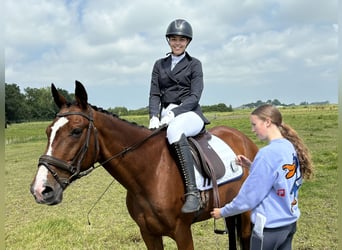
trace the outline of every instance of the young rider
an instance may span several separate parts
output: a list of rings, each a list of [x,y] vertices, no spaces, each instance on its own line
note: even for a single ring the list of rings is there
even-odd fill
[[[166,133],[168,142],[176,153],[178,159],[178,165],[183,177],[186,188],[186,200],[182,210],[183,213],[190,213],[200,209],[200,197],[199,192],[196,186],[193,160],[188,142],[187,137],[196,135],[209,123],[202,113],[199,103],[203,89],[203,75],[201,62],[187,53],[186,49],[192,39],[193,35],[192,27],[186,20],[180,19],[176,19],[169,24],[166,31],[166,38],[171,50],[167,57],[157,60],[154,65],[152,73],[149,101],[150,129],[155,129],[164,124],[168,125]]]

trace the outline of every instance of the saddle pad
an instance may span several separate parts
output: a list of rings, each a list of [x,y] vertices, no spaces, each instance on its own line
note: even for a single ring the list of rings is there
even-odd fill
[[[217,179],[218,186],[231,181],[238,179],[243,175],[243,168],[235,163],[236,155],[230,147],[222,140],[213,134],[208,142],[210,146],[214,149],[224,163],[226,169],[225,174],[221,178]],[[206,183],[203,176],[199,173],[196,167],[194,167],[195,171],[196,184],[198,189],[202,191],[212,189],[212,183],[208,184],[204,184]]]

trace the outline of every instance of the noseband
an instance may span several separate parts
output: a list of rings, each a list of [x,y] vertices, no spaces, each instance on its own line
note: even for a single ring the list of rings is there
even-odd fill
[[[92,129],[94,132],[95,145],[94,162],[95,163],[97,155],[99,151],[99,147],[96,127],[94,126],[94,122],[92,114],[92,110],[90,107],[90,111],[89,115],[85,113],[81,112],[74,112],[58,113],[56,117],[65,117],[71,115],[80,115],[86,118],[89,122],[86,138],[85,142],[81,148],[75,156],[71,163],[64,161],[49,155],[42,155],[39,159],[38,165],[44,165],[52,175],[55,179],[61,186],[63,190],[73,181],[82,177],[90,173],[94,168],[94,166],[92,166],[88,169],[84,171],[81,171],[81,164],[83,160],[88,149],[91,133]],[[59,177],[56,171],[51,167],[53,166],[56,168],[67,172],[71,174],[70,178],[65,178]]]

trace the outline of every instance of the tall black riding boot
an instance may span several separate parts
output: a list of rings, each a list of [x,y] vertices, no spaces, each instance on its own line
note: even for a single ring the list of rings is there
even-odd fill
[[[186,200],[182,208],[182,213],[189,213],[197,211],[200,209],[200,194],[197,188],[195,178],[194,167],[194,163],[190,149],[190,146],[185,135],[182,133],[181,139],[177,142],[170,144],[175,151],[177,155],[178,165],[182,173],[186,188],[186,192],[185,196]]]

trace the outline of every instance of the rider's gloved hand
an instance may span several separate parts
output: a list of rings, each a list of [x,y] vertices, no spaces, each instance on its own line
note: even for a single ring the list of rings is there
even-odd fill
[[[154,116],[150,119],[149,125],[149,129],[155,129],[159,128],[159,121],[158,117]]]

